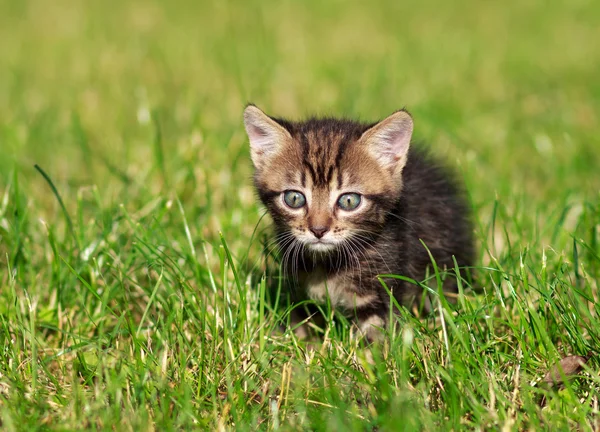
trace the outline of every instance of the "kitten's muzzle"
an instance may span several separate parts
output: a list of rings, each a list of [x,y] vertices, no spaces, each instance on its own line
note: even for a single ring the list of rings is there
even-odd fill
[[[308,229],[314,234],[317,239],[321,239],[329,230],[329,227],[323,226],[312,226]]]

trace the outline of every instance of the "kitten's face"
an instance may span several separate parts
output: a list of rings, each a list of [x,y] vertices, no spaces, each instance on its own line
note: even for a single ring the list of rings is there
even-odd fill
[[[345,242],[351,242],[359,247],[381,231],[386,216],[399,196],[401,185],[401,172],[405,163],[412,130],[412,121],[407,112],[399,111],[371,128],[354,122],[334,120],[310,120],[301,124],[271,119],[254,106],[249,106],[245,113],[245,125],[250,139],[252,159],[256,169],[255,182],[261,198],[276,223],[283,244],[294,240],[303,244],[309,251],[327,253],[336,250]]]

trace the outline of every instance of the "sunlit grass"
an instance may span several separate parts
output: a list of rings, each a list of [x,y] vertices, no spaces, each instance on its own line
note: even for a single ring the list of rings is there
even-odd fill
[[[534,1],[506,3],[458,2],[290,2],[77,2],[36,0],[1,2],[0,29],[0,427],[9,430],[91,428],[125,430],[167,429],[300,430],[565,429],[598,427],[598,386],[600,235],[599,119],[600,7],[591,2],[547,3]],[[374,349],[374,365],[342,318],[323,309],[331,323],[311,345],[297,341],[286,327],[289,309],[274,259],[267,259],[269,222],[256,202],[251,183],[252,170],[240,115],[248,100],[279,116],[299,118],[307,114],[345,115],[372,122],[404,106],[414,114],[417,135],[464,177],[475,214],[479,255],[475,271],[478,294],[466,285],[454,307],[440,298],[439,307],[429,318],[402,312],[385,345]],[[548,391],[538,384],[550,366],[567,354],[583,354],[594,353],[583,374],[559,391]]]

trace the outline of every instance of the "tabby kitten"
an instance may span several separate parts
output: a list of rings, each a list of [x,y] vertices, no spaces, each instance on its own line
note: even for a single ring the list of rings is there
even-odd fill
[[[278,242],[288,278],[302,295],[319,302],[328,302],[355,319],[360,330],[371,340],[377,339],[389,316],[390,297],[377,275],[401,275],[420,281],[424,279],[432,264],[427,248],[440,269],[454,269],[453,255],[459,267],[472,265],[474,253],[469,208],[452,176],[434,162],[421,150],[410,145],[413,128],[412,118],[406,110],[398,111],[378,123],[368,125],[353,121],[327,118],[295,122],[269,117],[254,105],[249,105],[244,112],[244,120],[251,147],[251,156],[255,169],[254,182],[260,198],[274,220]],[[408,305],[423,298],[423,292],[416,285],[395,278],[383,278],[399,304]],[[456,290],[456,279],[446,278],[444,291]]]

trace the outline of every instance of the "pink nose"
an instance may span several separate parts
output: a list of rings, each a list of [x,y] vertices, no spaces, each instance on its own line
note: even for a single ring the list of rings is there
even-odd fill
[[[329,230],[329,227],[319,226],[312,226],[311,228],[310,226],[311,233],[312,231],[315,236],[315,237],[319,239],[323,237]]]

